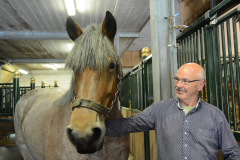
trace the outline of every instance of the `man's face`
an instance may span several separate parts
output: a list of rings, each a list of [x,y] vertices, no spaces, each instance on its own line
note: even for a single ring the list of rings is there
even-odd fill
[[[194,69],[183,67],[184,68],[180,68],[177,73],[176,76],[179,80],[177,83],[175,83],[175,89],[177,96],[180,101],[180,102],[187,103],[192,100],[197,98],[198,97],[198,93],[201,89],[200,90],[199,85],[200,81],[197,81],[189,83],[186,82],[185,84],[181,82],[181,80],[185,81],[189,81],[198,80],[198,78],[196,72],[195,73]],[[177,86],[178,89],[176,89]]]

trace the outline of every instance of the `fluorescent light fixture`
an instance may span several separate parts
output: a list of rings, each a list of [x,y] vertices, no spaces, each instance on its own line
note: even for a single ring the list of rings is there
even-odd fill
[[[49,67],[53,69],[53,70],[57,70],[57,67],[54,65],[52,63]]]
[[[75,9],[74,0],[63,0],[65,1],[65,5],[69,16],[74,16],[76,14]]]
[[[87,12],[91,11],[90,10],[90,6],[91,7],[90,1],[86,0],[77,0],[76,3],[76,10],[77,10],[82,13]]]
[[[74,43],[72,42],[69,43],[65,45],[67,46],[64,46],[65,50],[68,52],[70,52],[72,49],[74,45]]]
[[[21,73],[26,74],[28,74],[28,72],[24,70],[21,69],[17,70]]]
[[[57,67],[52,64],[42,64],[43,67],[51,68],[52,69],[57,70]]]
[[[65,68],[65,64],[52,64],[57,68]]]

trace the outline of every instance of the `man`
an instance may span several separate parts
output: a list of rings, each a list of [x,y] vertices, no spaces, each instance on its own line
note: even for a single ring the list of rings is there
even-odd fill
[[[188,63],[181,66],[177,72],[175,79],[175,90],[177,94],[177,98],[175,98],[154,103],[142,112],[127,118],[106,121],[106,136],[121,136],[129,133],[155,130],[156,136],[158,159],[165,160],[177,160],[181,159],[200,160],[212,160],[216,159],[216,155],[221,148],[224,159],[236,159],[240,160],[240,149],[235,139],[223,112],[216,107],[201,100],[198,96],[198,92],[201,91],[205,83],[204,81],[205,75],[204,69],[199,65],[195,63]]]

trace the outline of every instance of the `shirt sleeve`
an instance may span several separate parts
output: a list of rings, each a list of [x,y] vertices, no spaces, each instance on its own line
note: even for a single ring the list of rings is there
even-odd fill
[[[105,135],[107,136],[114,137],[120,137],[123,135],[130,133],[147,131],[155,129],[154,128],[154,123],[155,116],[154,111],[154,107],[155,106],[151,105],[140,113],[138,113],[132,116],[127,118],[123,118],[112,120],[107,120],[105,121],[106,131]]]
[[[227,121],[224,114],[223,113],[219,116],[221,116],[221,121],[219,127],[219,144],[220,148],[222,151],[223,158],[227,160],[239,160],[240,158],[240,150],[239,145],[238,145],[231,129],[228,122]]]

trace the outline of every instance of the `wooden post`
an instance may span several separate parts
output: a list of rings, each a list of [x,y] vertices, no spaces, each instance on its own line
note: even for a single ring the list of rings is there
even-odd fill
[[[14,112],[17,101],[20,99],[20,93],[19,84],[19,80],[20,76],[18,71],[16,71],[14,72],[13,85],[13,114],[14,116]]]
[[[32,80],[30,82],[31,90],[35,89],[35,78],[33,77],[32,76],[30,80]]]
[[[45,88],[45,83],[46,82],[42,81],[42,85],[41,88]]]

